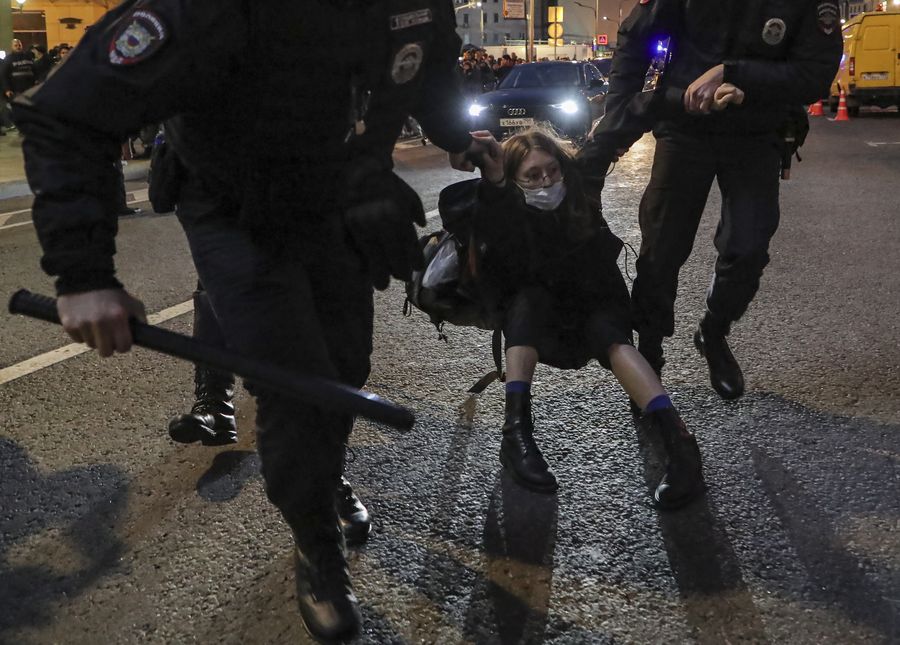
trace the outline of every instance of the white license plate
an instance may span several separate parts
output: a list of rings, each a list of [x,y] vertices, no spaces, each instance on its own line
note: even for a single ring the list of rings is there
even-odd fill
[[[888,72],[873,72],[868,73],[862,73],[862,80],[879,81],[888,80],[889,76]]]
[[[525,127],[534,125],[534,118],[500,118],[500,127]]]

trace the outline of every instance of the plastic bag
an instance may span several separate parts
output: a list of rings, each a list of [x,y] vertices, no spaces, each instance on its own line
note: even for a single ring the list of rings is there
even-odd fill
[[[430,289],[437,289],[444,285],[458,282],[460,278],[460,262],[456,242],[452,235],[447,235],[440,246],[433,258],[429,263],[422,280],[422,287]]]

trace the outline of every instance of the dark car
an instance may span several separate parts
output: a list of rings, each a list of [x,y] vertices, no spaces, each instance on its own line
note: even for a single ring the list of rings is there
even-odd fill
[[[598,58],[592,60],[593,65],[599,70],[603,77],[608,79],[611,71],[612,61],[612,57],[605,58]]]
[[[498,140],[515,130],[542,122],[550,122],[559,133],[577,142],[582,141],[590,130],[593,122],[601,116],[608,85],[599,71],[589,62],[554,61],[524,64],[514,67],[503,80],[496,90],[478,96],[468,107],[473,129],[490,131]]]

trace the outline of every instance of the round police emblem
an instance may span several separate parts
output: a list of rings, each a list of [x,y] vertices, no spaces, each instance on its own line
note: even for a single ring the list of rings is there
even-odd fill
[[[133,12],[121,21],[121,26],[116,33],[109,47],[109,58],[111,63],[117,65],[132,65],[147,59],[155,53],[163,44],[167,37],[167,30],[161,19],[153,12],[141,9]]]
[[[762,33],[762,38],[766,44],[774,46],[782,42],[785,36],[786,30],[786,24],[782,19],[776,18],[771,18],[765,24]]]
[[[405,84],[415,77],[422,64],[424,56],[424,52],[421,46],[416,43],[411,43],[402,47],[395,56],[392,64],[391,75],[392,80],[397,84]]]

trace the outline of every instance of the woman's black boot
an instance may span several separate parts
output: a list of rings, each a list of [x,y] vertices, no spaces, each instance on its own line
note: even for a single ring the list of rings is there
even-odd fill
[[[701,495],[706,489],[702,473],[701,455],[694,435],[688,431],[675,408],[667,408],[653,412],[649,416],[652,423],[661,433],[666,454],[666,473],[654,492],[654,500],[659,507],[668,510],[675,509],[685,505]]]
[[[555,476],[551,473],[533,438],[533,425],[531,413],[530,393],[520,392],[507,392],[506,397],[506,411],[505,422],[502,428],[503,437],[501,442],[500,461],[518,483],[529,490],[542,493],[551,493],[556,491],[558,486]]]

